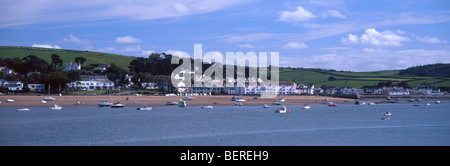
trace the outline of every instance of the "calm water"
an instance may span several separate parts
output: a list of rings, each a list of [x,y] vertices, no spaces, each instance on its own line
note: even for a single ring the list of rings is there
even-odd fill
[[[156,107],[151,111],[137,111],[133,108],[116,109],[92,107],[68,107],[60,111],[51,111],[46,107],[34,107],[28,112],[15,112],[16,108],[0,107],[0,145],[264,145],[333,145],[450,145],[450,103],[444,103],[418,107],[411,104],[396,104],[369,106],[340,106],[336,107],[320,106],[314,106],[309,110],[301,110],[300,106],[286,106],[292,113],[280,114],[273,113],[277,106],[265,109],[260,106],[228,106],[216,107],[210,110],[193,107],[182,108],[174,107]],[[381,120],[383,112],[392,112],[391,120]]]

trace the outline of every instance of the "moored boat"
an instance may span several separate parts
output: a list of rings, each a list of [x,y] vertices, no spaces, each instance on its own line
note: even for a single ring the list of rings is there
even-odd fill
[[[25,112],[31,110],[28,108],[19,108],[17,109],[16,110],[16,111],[21,112]]]
[[[240,106],[244,105],[243,104],[242,102],[236,102],[235,105]]]
[[[383,115],[386,116],[390,116],[393,115],[389,112],[384,112]]]
[[[179,107],[186,107],[187,105],[185,101],[180,99],[179,103]]]
[[[306,104],[302,106],[302,109],[310,109],[312,107],[308,104]]]
[[[112,105],[112,103],[108,101],[100,101],[97,103],[99,107],[108,107]]]
[[[333,107],[337,106],[337,104],[333,102],[329,102],[328,106],[332,106]]]
[[[6,102],[14,102],[14,99],[6,99]]]
[[[273,105],[282,105],[282,103],[280,102],[274,102]]]
[[[44,97],[43,100],[46,101],[54,101],[56,99],[52,97]]]
[[[186,96],[186,97],[183,98],[183,100],[193,100],[194,98]]]
[[[53,107],[49,107],[50,110],[60,110],[63,108],[61,106],[54,104],[54,106]]]
[[[152,107],[146,106],[142,106],[140,107],[139,107],[135,110],[147,111],[152,110]]]
[[[281,107],[274,112],[279,113],[286,113],[287,111],[286,112],[287,108],[284,106]]]
[[[200,108],[205,109],[211,109],[215,108],[211,105],[207,105],[209,106],[203,106]]]
[[[263,108],[269,108],[271,107],[267,104],[265,104],[264,103]]]
[[[113,104],[112,103],[111,108],[122,108],[126,105],[119,103],[121,102],[117,102]]]
[[[381,120],[390,120],[390,118],[388,117],[385,117],[381,118]]]
[[[437,104],[440,104],[442,102],[438,100],[434,102]]]
[[[165,103],[167,104],[165,105],[178,105],[178,102],[171,101],[169,101]]]

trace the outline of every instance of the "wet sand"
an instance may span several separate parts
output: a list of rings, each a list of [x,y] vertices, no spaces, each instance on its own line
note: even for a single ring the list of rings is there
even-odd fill
[[[119,101],[127,107],[136,107],[144,105],[151,106],[166,106],[166,102],[171,101],[177,102],[185,96],[128,96],[124,95],[118,96],[98,95],[96,96],[51,96],[57,99],[54,101],[48,101],[44,104],[41,102],[44,96],[0,96],[0,109],[3,107],[40,107],[38,106],[47,107],[52,106],[55,104],[62,106],[69,106],[80,107],[85,106],[96,107],[98,101],[107,100],[113,103]],[[194,100],[186,100],[187,106],[203,106],[207,105],[226,106],[231,106],[235,105],[235,101],[231,101],[232,95],[219,95],[217,96],[192,96]],[[324,101],[322,102],[323,96],[282,96],[285,100],[284,105],[302,105],[307,103],[313,105],[322,105]],[[271,105],[279,99],[279,97],[273,98],[263,98],[253,99],[253,96],[240,96],[247,101],[242,104],[245,106],[261,106],[265,104]],[[330,101],[334,102],[340,105],[350,105],[355,103],[355,99],[336,98],[330,97],[325,97]],[[79,100],[85,104],[80,105],[76,105],[76,100]],[[13,99],[15,102],[6,102],[6,99]],[[125,100],[127,96],[130,100]],[[349,101],[347,103],[343,100]]]

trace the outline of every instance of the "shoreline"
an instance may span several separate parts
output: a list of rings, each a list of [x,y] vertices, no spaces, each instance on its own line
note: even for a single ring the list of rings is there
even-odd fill
[[[111,96],[106,95],[86,96],[50,96],[55,98],[55,101],[47,101],[47,103],[41,103],[42,99],[47,96],[21,96],[14,95],[10,96],[0,96],[0,107],[49,107],[55,104],[62,106],[71,106],[75,107],[90,106],[97,107],[97,101],[107,100],[113,103],[119,101],[127,107],[138,107],[144,105],[152,107],[157,107],[166,106],[166,102],[171,101],[177,102],[185,96],[141,96],[125,95],[117,96],[119,95]],[[301,105],[305,104],[316,105],[324,105],[322,99],[326,98],[330,101],[342,105],[353,105],[356,99],[318,96],[280,96],[273,98],[263,98],[253,99],[254,96],[239,96],[247,101],[243,103],[243,106],[261,106],[265,104],[271,105],[281,97],[285,99],[284,105]],[[192,100],[185,100],[188,106],[204,106],[208,105],[221,106],[235,106],[235,101],[231,101],[232,95],[215,95],[213,96],[189,96],[195,99]],[[80,100],[80,102],[84,102],[84,104],[76,105],[76,100]],[[13,99],[15,102],[6,102],[6,99]],[[371,100],[374,102],[380,102],[377,100]],[[125,100],[128,96],[129,100]],[[343,101],[347,99],[347,102]]]

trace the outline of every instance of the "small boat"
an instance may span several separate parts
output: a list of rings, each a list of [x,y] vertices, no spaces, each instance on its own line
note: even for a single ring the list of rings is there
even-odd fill
[[[56,99],[52,97],[44,97],[43,100],[46,101],[54,101]]]
[[[117,102],[113,104],[112,103],[111,108],[122,108],[126,105],[119,103],[121,102]]]
[[[393,115],[389,112],[384,112],[383,115],[386,116],[390,116]]]
[[[425,106],[430,106],[431,104],[430,103],[426,103]]]
[[[186,107],[187,105],[185,101],[180,99],[179,106],[180,107]]]
[[[76,100],[76,105],[81,105],[85,103],[79,100]]]
[[[238,98],[234,101],[239,102],[245,102],[247,100],[240,98]]]
[[[407,102],[413,102],[415,100],[411,98],[412,99],[408,99]]]
[[[361,102],[357,105],[361,106],[365,106],[368,105],[364,102]]]
[[[439,101],[435,101],[436,104],[440,104],[442,102],[438,100]]]
[[[377,105],[373,102],[371,102],[367,105]]]
[[[14,102],[14,99],[6,99],[6,102]]]
[[[17,109],[16,110],[16,111],[21,112],[25,112],[31,110],[28,108],[19,108]]]
[[[285,106],[283,106],[275,111],[277,112],[275,113],[286,113],[286,109],[287,110]]]
[[[166,102],[166,105],[178,105],[178,102],[168,101],[170,102]]]
[[[244,105],[243,104],[242,102],[236,102],[235,105],[240,106]]]
[[[48,103],[44,100],[42,100],[41,103],[46,104],[44,103]]]
[[[49,107],[50,110],[60,110],[63,108],[61,106],[54,104],[54,106],[53,107]]]
[[[386,99],[387,100],[391,100],[391,97],[387,96]]]
[[[390,120],[390,118],[388,117],[385,117],[381,118],[381,120]]]
[[[269,108],[271,107],[267,104],[265,104],[264,103],[263,108]]]
[[[412,106],[422,106],[422,104],[415,104]]]
[[[416,98],[415,101],[419,101],[419,102],[423,100],[419,98]]]
[[[97,103],[99,107],[108,107],[112,105],[112,103],[107,101],[100,101]]]
[[[183,98],[183,100],[193,100],[194,98],[186,96],[186,97]]]
[[[152,107],[144,106],[140,106],[142,107],[139,107],[135,110],[148,111],[152,110]]]
[[[310,109],[312,107],[308,104],[306,104],[302,106],[302,109]]]
[[[211,109],[215,108],[211,105],[207,105],[209,106],[203,106],[200,108],[205,109]]]
[[[282,105],[284,103],[278,102],[274,102],[273,105]]]
[[[277,100],[277,101],[282,103],[286,101],[285,100],[284,98],[281,98]]]
[[[333,107],[337,106],[337,104],[333,102],[329,102],[328,106],[332,106]]]

